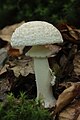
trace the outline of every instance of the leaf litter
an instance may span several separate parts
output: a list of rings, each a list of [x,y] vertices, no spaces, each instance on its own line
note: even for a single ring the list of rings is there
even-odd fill
[[[48,47],[51,51],[52,53],[50,58],[49,59],[50,68],[55,72],[56,77],[56,81],[54,86],[52,86],[54,95],[57,100],[54,108],[51,108],[51,114],[54,118],[55,116],[55,120],[79,120],[80,118],[80,30],[75,28],[75,27],[65,24],[61,24],[57,26],[57,27],[60,31],[63,37],[64,42],[61,44],[51,45],[47,45],[44,47]],[[35,75],[33,67],[33,60],[30,58],[25,56],[25,53],[31,48],[24,46],[25,47],[20,49],[20,48],[15,49],[11,47],[10,43],[10,39],[13,32],[22,22],[21,23],[6,27],[1,30],[0,31],[0,100],[3,101],[4,101],[5,97],[8,92],[13,92],[13,93],[17,98],[19,96],[19,92],[21,91],[25,91],[28,98],[33,99],[31,98],[36,98],[36,94],[37,92],[36,90]],[[54,50],[57,50],[57,54],[56,52],[54,57]]]

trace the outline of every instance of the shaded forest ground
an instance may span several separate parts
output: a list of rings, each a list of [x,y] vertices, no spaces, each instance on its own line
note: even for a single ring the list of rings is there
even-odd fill
[[[57,56],[49,58],[49,61],[50,67],[55,73],[56,77],[56,81],[54,86],[52,86],[54,95],[57,100],[55,107],[55,110],[53,107],[51,110],[51,115],[54,116],[56,115],[58,117],[54,119],[57,119],[62,120],[62,118],[66,119],[73,119],[77,120],[79,116],[80,112],[80,104],[79,106],[80,100],[80,55],[80,30],[75,28],[75,27],[67,25],[68,24],[61,24],[57,26],[57,27],[60,31],[63,37],[64,42],[61,44],[55,45],[55,49],[62,49],[55,55]],[[10,38],[15,28],[22,24],[23,24],[23,22],[19,24],[17,24],[3,28],[0,32],[0,38],[1,36],[0,43],[0,88],[0,101],[4,101],[6,99],[6,95],[11,92],[13,93],[16,98],[18,98],[20,94],[20,91],[25,92],[25,95],[26,93],[28,99],[32,99],[36,98],[37,90],[36,91],[35,75],[33,67],[33,63],[31,58],[25,56],[25,54],[30,48],[31,47],[26,47],[17,49],[12,48],[9,42],[10,42]],[[48,47],[52,50],[54,49],[54,45],[49,45]],[[71,117],[71,114],[75,114],[73,115]]]

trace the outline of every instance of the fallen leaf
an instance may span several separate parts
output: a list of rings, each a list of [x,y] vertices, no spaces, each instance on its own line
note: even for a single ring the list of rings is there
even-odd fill
[[[57,45],[45,45],[46,49],[47,47],[51,52],[52,57],[53,56],[57,54],[61,49],[61,47]]]
[[[78,100],[77,100],[73,102],[64,109],[59,115],[58,120],[80,120],[80,101]]]
[[[2,68],[0,72],[0,75],[5,74],[3,73],[7,72],[7,68],[10,66],[7,64],[5,64]]]
[[[73,62],[74,67],[74,71],[78,77],[80,74],[80,53],[78,51],[77,54],[76,54],[74,59]]]
[[[63,91],[59,96],[57,101],[56,102],[55,111],[54,112],[55,114],[60,112],[66,105],[70,104],[77,95],[79,95],[80,89],[80,82],[76,82],[78,83],[71,84],[73,85]]]
[[[18,50],[20,49],[16,49],[11,47],[10,48],[8,51],[9,56],[13,57],[17,57],[21,55],[20,51]]]
[[[0,38],[1,38],[6,41],[10,42],[12,34],[15,30],[15,29],[24,23],[24,21],[20,22],[22,23],[19,23],[12,25],[4,27],[1,31],[0,29]]]
[[[73,85],[75,84],[72,82],[62,82],[64,83],[60,83],[59,86],[62,87],[68,88]]]
[[[34,73],[33,68],[33,66],[32,61],[28,60],[18,60],[16,65],[13,67],[9,69],[13,70],[15,76],[18,77],[20,76],[18,75],[26,76],[30,73]]]
[[[58,26],[58,28],[60,31],[62,35],[64,40],[67,41],[72,42],[70,43],[80,44],[80,30],[77,30],[75,27],[67,25],[68,24],[62,24]]]
[[[67,25],[66,24],[67,30],[68,28],[69,33],[71,36],[72,37],[76,40],[80,39],[79,38],[78,35],[75,31],[74,29]]]
[[[78,120],[80,120],[80,113],[77,119]]]
[[[2,68],[4,63],[8,56],[7,51],[7,49],[5,48],[1,48],[0,51],[0,71]]]

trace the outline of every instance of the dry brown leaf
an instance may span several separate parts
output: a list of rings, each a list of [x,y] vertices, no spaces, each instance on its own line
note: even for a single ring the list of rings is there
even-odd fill
[[[76,32],[80,33],[80,29],[74,29]]]
[[[61,47],[57,45],[45,45],[45,47],[49,49],[51,51],[51,55],[55,55],[57,53],[61,50]]]
[[[66,27],[66,23],[61,23],[57,25],[57,28],[62,31],[67,31]]]
[[[68,30],[70,35],[76,40],[78,40],[78,35],[75,31],[74,29],[67,25],[66,26]]]
[[[12,34],[16,28],[23,24],[25,22],[23,21],[20,23],[19,23],[12,25],[4,27],[1,31],[0,29],[0,38],[1,38],[6,41],[10,42]]]
[[[2,69],[4,61],[6,60],[8,56],[7,51],[7,49],[5,48],[1,48],[0,51],[0,71]]]
[[[75,84],[72,82],[62,82],[64,83],[60,83],[59,86],[62,87],[68,88],[73,85]]]
[[[5,64],[2,68],[0,72],[0,76],[1,75],[7,72],[7,68],[10,66],[7,64]]]
[[[1,30],[0,31],[0,37],[4,42],[7,41],[8,41],[9,44],[11,39],[12,34],[15,30],[15,29],[24,23],[24,21],[20,22],[22,23],[18,23],[13,25],[7,26]],[[23,47],[18,47],[15,49],[10,47],[9,52],[8,50],[9,55],[13,57],[18,57],[21,53],[22,55],[23,50],[22,52]]]
[[[80,120],[80,113],[77,119],[78,120]]]
[[[74,118],[74,116],[73,116],[75,112],[75,109],[69,108],[67,108],[67,109],[60,113],[59,116],[59,120],[73,120]]]
[[[76,83],[72,84],[73,85],[63,91],[59,96],[57,101],[56,102],[55,113],[54,111],[55,114],[60,112],[65,106],[72,102],[75,97],[79,94],[80,90],[80,82]]]
[[[66,24],[62,24],[58,26],[58,28],[62,34],[63,38],[65,41],[69,41],[76,44],[80,43],[80,30],[77,29],[72,26],[70,26]]]
[[[80,120],[80,101],[76,101],[78,100],[75,101],[64,109],[59,115],[59,118],[57,119],[62,120]]]
[[[34,74],[32,61],[24,60],[18,60],[16,65],[10,69],[13,70],[15,76],[18,77],[19,77],[20,73],[22,76],[26,76],[30,73]]]
[[[8,54],[13,57],[17,57],[21,55],[19,49],[11,48],[8,50]]]
[[[75,57],[73,61],[74,67],[74,71],[78,77],[80,74],[80,53],[77,53],[75,56]]]
[[[62,33],[62,35],[65,41],[66,40],[70,42],[76,43],[76,41],[66,33]]]

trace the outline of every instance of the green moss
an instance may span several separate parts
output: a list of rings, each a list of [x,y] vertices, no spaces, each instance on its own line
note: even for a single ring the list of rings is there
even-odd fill
[[[26,97],[24,93],[21,93],[20,97],[18,98],[20,99],[16,99],[12,93],[9,95],[8,95],[5,103],[0,103],[0,120],[51,120],[50,114],[48,110],[43,108],[43,107],[40,102],[41,101],[37,102],[34,100],[26,100]]]

